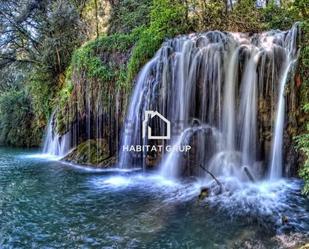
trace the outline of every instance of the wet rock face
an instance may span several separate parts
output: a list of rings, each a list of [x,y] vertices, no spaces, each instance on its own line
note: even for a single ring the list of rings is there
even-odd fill
[[[68,98],[64,101],[60,101],[57,107],[53,124],[53,129],[60,137],[69,134],[70,140],[70,149],[75,148],[66,159],[83,164],[92,164],[96,163],[100,164],[103,159],[107,157],[117,157],[119,149],[120,137],[120,133],[126,109],[128,93],[126,86],[124,85],[123,71],[127,64],[131,50],[130,46],[131,40],[124,36],[119,38],[110,36],[100,38],[93,43],[88,45],[77,54],[77,62],[73,63],[71,75],[69,80],[72,85],[72,90]],[[97,147],[99,160],[93,160],[92,149],[95,151],[93,147]],[[90,144],[90,155],[87,154],[89,150],[84,149],[85,143]],[[115,38],[120,45],[120,48],[114,46]],[[129,46],[125,50],[124,46]],[[104,145],[102,150],[102,140]]]
[[[76,86],[71,98],[65,109],[61,111],[62,121],[60,122],[65,123],[65,132],[69,132],[71,139],[70,137],[71,148],[77,147],[88,141],[99,141],[97,145],[102,145],[101,141],[104,141],[104,153],[108,153],[107,156],[116,156],[118,149],[120,137],[120,132],[123,114],[124,104],[123,100],[125,97],[121,89],[113,89],[110,85],[106,89],[102,87],[101,83],[91,79],[80,79],[75,81]],[[100,153],[97,157],[101,157]],[[88,157],[90,155],[84,155]]]
[[[297,150],[295,149],[296,145],[294,139],[297,135],[301,133],[302,128],[305,123],[301,117],[305,114],[301,112],[300,97],[301,99],[300,90],[300,86],[296,86],[292,76],[290,80],[286,85],[285,90],[285,118],[283,136],[283,162],[285,166],[283,171],[284,176],[297,176],[298,167],[301,165],[301,158]],[[258,110],[259,137],[260,151],[259,150],[260,160],[270,158],[271,154],[274,124],[276,109],[277,96],[273,94],[265,94],[263,98],[259,99]],[[263,170],[265,174],[268,165],[264,162]],[[270,88],[265,92],[271,92]]]

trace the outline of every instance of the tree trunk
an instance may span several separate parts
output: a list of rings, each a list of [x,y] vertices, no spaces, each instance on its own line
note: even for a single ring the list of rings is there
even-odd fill
[[[99,36],[99,27],[98,12],[98,5],[97,0],[94,0],[95,4],[95,12],[96,26],[96,35],[98,39]]]

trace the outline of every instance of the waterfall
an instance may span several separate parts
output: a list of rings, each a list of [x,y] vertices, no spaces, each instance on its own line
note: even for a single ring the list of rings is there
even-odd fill
[[[283,172],[283,167],[282,169],[283,163],[282,159],[283,147],[283,132],[284,126],[285,106],[285,102],[284,93],[285,85],[287,81],[290,70],[296,60],[296,39],[297,31],[294,27],[287,36],[288,39],[284,40],[285,44],[285,55],[286,57],[284,62],[281,62],[284,64],[283,71],[280,81],[279,94],[276,120],[275,125],[273,141],[272,150],[271,162],[270,167],[270,179],[276,179],[281,177]]]
[[[261,165],[269,166],[268,170],[272,178],[281,176],[283,169],[283,134],[285,114],[284,105],[285,99],[284,94],[285,84],[288,80],[288,75],[297,56],[297,47],[296,42],[299,25],[295,24],[290,31],[271,31],[253,35],[218,31],[180,36],[165,42],[153,58],[144,67],[138,76],[126,119],[121,148],[139,145],[149,145],[160,146],[188,144],[192,146],[191,152],[183,153],[178,151],[149,153],[144,151],[137,152],[120,151],[120,167],[126,168],[138,165],[146,166],[149,162],[149,158],[156,161],[162,175],[175,177],[184,174],[200,176],[206,174],[198,168],[200,164],[219,175],[235,176],[241,179],[249,178],[244,172],[244,168],[256,177],[260,177]],[[142,137],[142,124],[146,110],[158,111],[172,123],[172,136],[170,140],[152,140]],[[149,124],[157,134],[163,134],[165,127],[158,120]],[[260,143],[266,139],[263,134],[269,132],[272,136],[272,147],[271,151]],[[261,112],[266,113],[269,117],[265,119]]]
[[[65,134],[61,136],[56,133],[53,128],[54,124],[54,118],[55,114],[53,113],[49,122],[47,129],[45,140],[44,142],[43,153],[46,154],[54,156],[64,157],[69,151],[71,147],[71,135],[69,131]]]

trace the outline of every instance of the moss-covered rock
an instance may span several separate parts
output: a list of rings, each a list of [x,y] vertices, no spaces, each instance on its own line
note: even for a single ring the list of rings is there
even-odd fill
[[[131,50],[139,36],[140,31],[136,30],[128,35],[122,34],[116,34],[109,36],[102,36],[95,40],[89,42],[74,52],[71,64],[66,73],[66,78],[65,83],[60,93],[57,101],[56,124],[56,129],[59,134],[65,134],[68,130],[72,129],[72,125],[85,119],[95,119],[99,116],[109,115],[113,113],[117,113],[122,110],[126,110],[126,102],[128,87],[126,79],[127,77],[127,64],[130,56]],[[115,110],[116,106],[121,110]]]
[[[116,162],[116,158],[111,156],[107,142],[103,139],[92,139],[84,142],[80,144],[69,153],[63,160],[76,164],[92,166],[101,168],[112,167]]]

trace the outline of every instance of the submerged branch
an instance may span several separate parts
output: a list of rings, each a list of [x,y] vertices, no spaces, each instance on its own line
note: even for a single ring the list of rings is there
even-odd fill
[[[254,177],[253,176],[249,170],[247,166],[244,167],[244,172],[245,172],[250,181],[254,183],[255,181]]]
[[[223,185],[222,184],[210,171],[200,164],[199,166],[205,171],[213,178],[220,188],[219,194],[220,193],[222,192]]]

